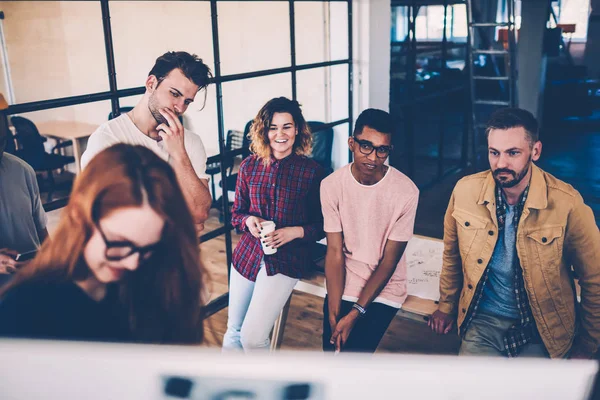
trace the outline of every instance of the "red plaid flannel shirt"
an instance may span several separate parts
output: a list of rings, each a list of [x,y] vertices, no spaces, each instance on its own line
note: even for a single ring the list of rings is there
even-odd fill
[[[324,238],[323,223],[319,194],[321,182],[324,176],[324,169],[315,161],[306,157],[293,154],[281,160],[271,159],[271,163],[265,167],[262,159],[252,154],[241,163],[237,179],[235,200],[232,211],[232,225],[243,234],[233,253],[233,267],[248,280],[255,281],[259,270],[261,260],[264,256],[267,275],[271,276],[280,273],[293,278],[304,278],[313,266],[309,244]],[[294,240],[281,247],[272,255],[263,255],[260,240],[251,235],[246,225],[246,220],[251,216],[257,216],[276,223],[276,229],[301,225],[304,229],[304,238]]]

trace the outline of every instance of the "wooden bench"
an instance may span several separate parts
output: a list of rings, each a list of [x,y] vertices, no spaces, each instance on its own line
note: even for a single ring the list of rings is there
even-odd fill
[[[300,280],[293,290],[310,294],[324,298],[326,294],[324,271],[324,259],[327,246],[323,243],[315,243],[311,250],[316,272],[315,276],[308,279]],[[429,317],[437,308],[438,301],[423,298],[409,294],[402,307],[398,312],[397,316],[425,323],[429,320]],[[274,325],[271,337],[271,350],[275,350],[280,348],[284,333],[286,322],[293,293],[293,291]],[[434,243],[441,243],[439,239],[417,236],[417,238],[430,240]],[[441,262],[436,267],[440,272],[442,267]],[[437,278],[436,284],[439,285],[439,278]],[[407,253],[407,257],[411,256]]]

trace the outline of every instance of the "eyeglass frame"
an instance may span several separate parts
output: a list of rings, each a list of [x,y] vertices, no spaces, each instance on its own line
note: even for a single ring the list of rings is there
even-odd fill
[[[360,153],[367,156],[371,154],[372,154],[374,150],[376,154],[376,157],[382,159],[386,159],[392,151],[393,149],[393,145],[385,146],[375,146],[369,141],[358,139],[354,134],[352,137],[355,142],[359,145],[359,149]],[[382,148],[387,149],[387,153],[384,158],[378,155],[378,150]],[[371,151],[367,153],[364,152],[361,146],[363,145],[368,145],[372,147]]]
[[[136,245],[130,241],[124,240],[118,241],[114,241],[108,240],[105,234],[101,228],[99,223],[95,223],[96,227],[100,233],[106,247],[105,252],[105,258],[110,261],[120,261],[136,253],[139,255],[139,264],[146,260],[145,255],[157,249],[162,243],[162,239],[157,242],[150,245],[140,247]],[[127,247],[131,248],[131,252],[121,257],[113,257],[108,255],[109,249],[117,247]]]

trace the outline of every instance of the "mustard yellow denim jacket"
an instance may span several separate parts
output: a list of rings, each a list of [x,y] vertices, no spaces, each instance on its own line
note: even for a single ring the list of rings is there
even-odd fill
[[[574,188],[533,165],[529,192],[517,230],[517,252],[523,272],[524,282],[537,328],[548,352],[552,358],[564,357],[575,342],[586,351],[596,352],[600,338],[600,234],[591,209],[585,205],[581,196]],[[445,216],[443,267],[440,280],[440,311],[457,315],[458,327],[462,325],[481,277],[492,256],[498,236],[498,228],[495,206],[495,182],[490,170],[460,179],[452,194]],[[581,303],[577,304],[575,286],[571,270],[572,266],[581,287]]]

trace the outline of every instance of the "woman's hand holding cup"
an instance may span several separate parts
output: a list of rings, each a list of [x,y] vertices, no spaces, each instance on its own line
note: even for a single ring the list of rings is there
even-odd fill
[[[246,225],[248,228],[252,236],[259,239],[261,238],[261,234],[260,232],[262,228],[261,223],[267,221],[257,216],[250,216],[250,217],[246,219]]]
[[[261,243],[264,254],[269,255],[275,254],[277,252],[277,248],[272,244],[272,238],[271,236],[274,232],[276,228],[276,224],[272,221],[265,221],[261,223]]]
[[[304,229],[301,227],[285,227],[273,231],[262,236],[264,239],[263,244],[276,249],[296,239],[303,238],[304,234]]]

